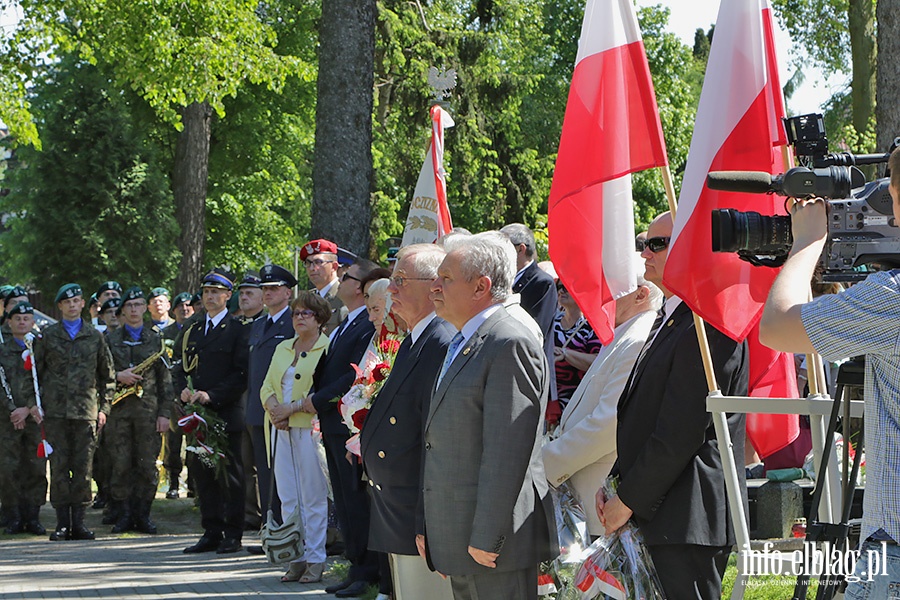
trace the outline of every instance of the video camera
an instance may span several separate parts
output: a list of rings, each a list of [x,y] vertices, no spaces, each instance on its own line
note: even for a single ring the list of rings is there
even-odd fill
[[[710,189],[739,192],[777,194],[781,196],[798,198],[821,197],[829,200],[829,236],[820,261],[823,268],[822,281],[859,281],[867,276],[856,267],[875,264],[893,267],[900,266],[900,229],[893,216],[892,201],[888,191],[889,173],[886,168],[884,177],[868,183],[862,171],[856,165],[886,164],[891,154],[856,155],[849,153],[827,153],[827,139],[821,113],[784,119],[787,136],[800,165],[776,176],[763,172],[725,171],[708,173],[707,185]],[[758,266],[778,267],[785,261],[793,243],[790,216],[767,216],[754,212],[741,212],[734,209],[713,210],[712,219],[712,243],[714,252],[736,252],[740,258]],[[900,138],[895,138],[891,152],[900,144]]]

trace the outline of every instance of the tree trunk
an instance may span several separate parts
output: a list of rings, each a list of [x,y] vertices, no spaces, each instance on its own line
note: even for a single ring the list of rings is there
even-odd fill
[[[206,233],[205,224],[205,206],[207,193],[211,111],[209,103],[203,102],[190,104],[181,111],[183,130],[179,133],[176,144],[172,183],[177,219],[181,229],[178,241],[178,247],[182,254],[175,288],[177,292],[188,291],[192,293],[198,290],[202,274]]]
[[[895,137],[900,135],[900,102],[897,101],[900,96],[900,0],[878,0],[876,13],[878,25],[877,41],[878,46],[877,93],[878,102],[876,108],[877,130],[877,145],[879,151],[886,151]]]
[[[873,0],[850,0],[848,12],[849,31],[851,46],[852,70],[851,98],[852,104],[852,121],[857,133],[864,134],[875,109],[876,82],[875,9]],[[865,152],[874,151],[874,148],[860,148],[856,151]]]
[[[311,238],[325,237],[364,257],[370,255],[371,192],[373,188],[372,131],[376,0],[323,0],[319,34],[319,66],[318,71],[311,230]]]

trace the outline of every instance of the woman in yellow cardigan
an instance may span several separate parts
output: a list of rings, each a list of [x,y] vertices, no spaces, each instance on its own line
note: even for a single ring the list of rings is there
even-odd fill
[[[321,332],[331,316],[331,308],[325,299],[314,293],[302,291],[291,304],[292,320],[296,336],[277,345],[259,396],[267,413],[265,430],[270,450],[274,444],[275,452],[273,469],[284,520],[299,510],[306,536],[304,555],[291,564],[281,580],[311,583],[321,580],[326,558],[325,545],[327,525],[327,483],[320,463],[311,425],[313,414],[301,412],[301,401],[307,394],[312,384],[314,371],[329,342],[329,338]],[[270,421],[275,428],[275,439],[269,441]]]

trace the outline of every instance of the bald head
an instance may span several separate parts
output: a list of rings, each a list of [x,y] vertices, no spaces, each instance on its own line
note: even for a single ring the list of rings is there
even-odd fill
[[[641,253],[645,266],[644,278],[654,284],[662,290],[667,299],[671,294],[662,283],[663,276],[666,260],[668,255],[670,238],[673,230],[673,220],[671,212],[667,211],[657,216],[651,223],[647,232],[647,243]]]

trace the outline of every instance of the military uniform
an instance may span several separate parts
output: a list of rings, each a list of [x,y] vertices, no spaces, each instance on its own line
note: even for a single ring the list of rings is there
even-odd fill
[[[82,529],[85,508],[91,501],[91,467],[96,438],[98,413],[108,414],[115,386],[112,359],[104,335],[82,319],[79,331],[71,338],[61,322],[48,326],[41,339],[34,344],[45,412],[45,430],[47,438],[54,450],[50,457],[51,474],[50,499],[62,524],[71,523],[71,527],[62,534],[76,535]],[[71,509],[71,519],[64,518]]]
[[[16,430],[8,417],[0,418],[0,486],[9,496],[8,504],[14,515],[14,519],[6,533],[17,533],[25,529],[32,533],[41,534],[45,533],[38,520],[39,507],[45,503],[47,490],[46,467],[46,458],[39,457],[37,451],[41,441],[40,426],[30,417],[26,420],[24,429]],[[25,407],[32,409],[36,405],[30,360],[27,366],[22,357],[25,346],[20,344],[10,333],[0,347],[0,360],[11,397],[4,386],[0,386],[0,406],[6,407],[10,413],[17,408]]]
[[[179,478],[185,463],[182,458],[182,451],[183,433],[177,423],[178,416],[173,414],[170,420],[169,430],[164,434],[165,440],[163,454],[163,464],[169,478],[169,489],[165,497],[172,499],[178,498]],[[189,325],[194,317],[190,317],[180,328],[177,322],[173,322],[162,330],[161,334],[164,342],[167,347],[167,357],[171,362],[173,358],[175,341],[181,332],[183,327]],[[176,398],[177,392],[173,392],[173,396],[169,400],[170,413]],[[173,365],[172,369],[180,368],[180,365]],[[189,489],[193,489],[192,485],[189,477]]]
[[[157,418],[162,417],[169,418],[174,394],[169,371],[164,362],[158,358],[139,374],[144,378],[138,383],[140,391],[123,397],[112,407],[105,431],[107,448],[112,450],[108,458],[111,464],[110,495],[117,518],[113,533],[129,530],[132,525],[144,533],[156,533],[156,528],[149,519],[150,509],[157,490],[159,474],[155,463],[161,449],[162,437],[157,431]],[[135,342],[124,326],[108,334],[108,340],[116,372],[123,371],[136,366],[165,349],[158,328],[145,326],[141,330],[140,338]]]

